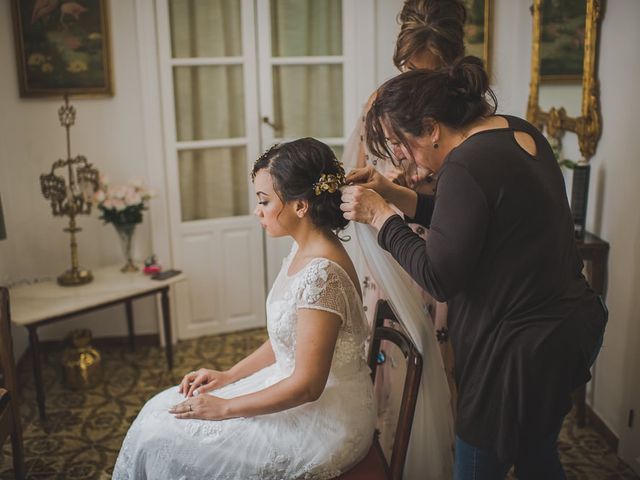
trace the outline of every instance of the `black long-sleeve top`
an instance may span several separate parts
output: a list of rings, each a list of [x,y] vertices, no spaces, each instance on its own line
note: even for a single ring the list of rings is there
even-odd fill
[[[548,142],[533,126],[520,118],[505,116],[510,127],[484,131],[471,136],[450,152],[438,175],[435,197],[419,195],[415,221],[431,229],[426,242],[414,233],[399,215],[388,218],[379,233],[378,241],[436,300],[448,302],[448,320],[455,358],[455,375],[458,388],[456,434],[474,446],[494,449],[503,461],[514,461],[527,444],[548,436],[570,408],[570,392],[590,379],[589,360],[606,322],[603,309],[582,275],[582,263],[575,244],[573,222],[561,173]],[[514,130],[524,131],[532,136],[536,144],[536,156],[529,155],[514,139]]]

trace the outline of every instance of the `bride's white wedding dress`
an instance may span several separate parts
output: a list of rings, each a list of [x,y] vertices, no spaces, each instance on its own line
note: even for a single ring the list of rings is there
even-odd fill
[[[372,441],[376,416],[370,374],[365,357],[366,322],[360,297],[348,274],[337,264],[324,258],[315,258],[293,276],[286,275],[295,251],[295,246],[293,252],[287,257],[267,299],[267,324],[269,336],[276,359],[275,363],[241,380],[210,393],[219,397],[230,398],[264,389],[291,375],[295,366],[297,310],[303,308],[324,310],[339,315],[342,321],[325,390],[317,401],[272,414],[219,421],[175,419],[167,410],[184,399],[175,386],[159,394],[145,405],[132,425],[125,439],[114,469],[113,478],[118,479],[320,479],[332,478],[346,471],[366,455]]]

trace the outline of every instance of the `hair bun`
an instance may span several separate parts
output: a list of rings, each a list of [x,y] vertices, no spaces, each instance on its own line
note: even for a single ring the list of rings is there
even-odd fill
[[[488,76],[484,68],[483,62],[480,58],[473,56],[466,56],[456,61],[449,67],[448,71],[450,80],[449,85],[449,91],[452,96],[460,96],[466,99],[477,99],[482,98],[489,89],[489,81]]]

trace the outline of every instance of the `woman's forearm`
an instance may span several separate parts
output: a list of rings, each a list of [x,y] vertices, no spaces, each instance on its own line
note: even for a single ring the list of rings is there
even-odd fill
[[[275,361],[275,357],[269,338],[262,345],[251,354],[237,363],[227,372],[230,378],[229,384],[248,376],[274,363]]]
[[[318,399],[321,393],[313,390],[307,383],[298,380],[292,375],[269,387],[254,393],[235,397],[226,401],[225,418],[248,417],[273,413],[289,409]]]
[[[412,218],[415,216],[418,196],[414,190],[395,184],[394,183],[384,195],[386,200],[394,205],[399,209],[407,216]]]

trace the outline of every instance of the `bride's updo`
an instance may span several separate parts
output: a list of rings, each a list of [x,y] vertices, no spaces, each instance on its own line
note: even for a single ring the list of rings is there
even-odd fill
[[[306,200],[309,204],[309,217],[317,227],[338,231],[343,230],[350,222],[343,217],[343,213],[340,209],[341,201],[341,194],[339,187],[344,185],[345,172],[341,164],[337,160],[331,148],[325,144],[313,138],[309,137],[274,145],[255,162],[251,175],[253,180],[260,170],[267,169],[271,176],[275,190],[282,202],[286,203],[293,200]]]

